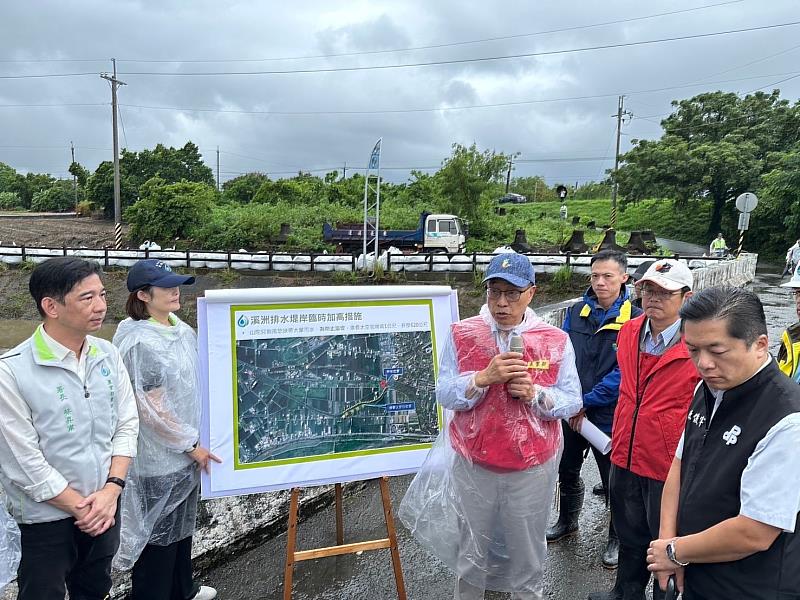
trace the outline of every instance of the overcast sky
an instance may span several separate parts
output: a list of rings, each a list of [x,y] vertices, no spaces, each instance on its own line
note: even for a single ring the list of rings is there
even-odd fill
[[[91,169],[112,156],[110,85],[99,77],[117,59],[121,121],[120,144],[132,150],[196,142],[209,166],[216,170],[216,148],[220,149],[222,182],[244,172],[261,171],[278,178],[302,170],[364,169],[376,138],[383,137],[383,174],[395,181],[406,181],[409,169],[436,170],[454,142],[519,154],[515,176],[543,175],[549,183],[599,180],[613,163],[617,95],[626,94],[625,107],[633,115],[623,126],[622,151],[630,147],[630,139],[660,137],[659,121],[670,112],[670,101],[717,89],[741,93],[777,87],[794,103],[800,94],[800,25],[664,42],[571,52],[564,51],[800,22],[800,2],[793,0],[558,1],[397,0],[299,1],[293,2],[181,0],[141,1],[73,0],[1,3],[0,18],[0,160],[19,170],[67,176],[70,140],[75,144],[77,160]],[[423,66],[418,63],[458,61],[472,61]],[[250,74],[175,75],[206,72]],[[473,61],[511,55],[511,59]],[[65,77],[28,77],[67,73]]]

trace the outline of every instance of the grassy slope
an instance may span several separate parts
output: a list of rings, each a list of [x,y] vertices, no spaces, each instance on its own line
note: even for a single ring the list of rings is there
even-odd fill
[[[688,208],[676,209],[670,200],[647,200],[626,206],[624,211],[618,212],[617,227],[619,231],[637,231],[652,229],[658,236],[701,244],[707,243],[706,235],[711,207],[711,202],[692,203]],[[610,198],[601,200],[568,201],[569,217],[577,215],[581,217],[580,223],[583,227],[589,220],[595,220],[598,227],[609,223],[610,217]],[[528,214],[538,217],[544,211],[551,219],[557,219],[560,203],[556,202],[545,202],[526,205],[525,209]],[[627,239],[627,235],[618,235],[618,242],[624,243]]]

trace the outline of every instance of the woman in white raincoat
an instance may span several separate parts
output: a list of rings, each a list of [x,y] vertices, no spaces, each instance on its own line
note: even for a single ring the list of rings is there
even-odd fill
[[[456,573],[454,598],[458,600],[482,600],[486,589],[511,593],[514,600],[541,600],[543,596],[543,565],[546,553],[545,534],[562,445],[560,419],[575,415],[582,406],[582,393],[571,344],[566,333],[540,320],[528,306],[535,292],[535,273],[526,255],[504,253],[494,257],[486,269],[487,301],[479,315],[454,324],[441,352],[436,392],[438,402],[452,413],[401,503],[399,516],[419,541]]]
[[[198,444],[198,434],[200,406],[197,343],[195,332],[174,314],[180,307],[179,285],[194,283],[194,278],[173,273],[169,266],[158,260],[142,260],[129,270],[127,285],[130,294],[126,306],[129,318],[120,323],[113,342],[119,349],[131,379],[136,398],[140,421],[138,453],[130,469],[122,499],[120,547],[113,564],[119,569],[132,569],[132,600],[209,600],[216,597],[216,590],[195,583],[192,572],[191,550],[198,500],[199,468],[208,469],[210,460],[220,460]]]

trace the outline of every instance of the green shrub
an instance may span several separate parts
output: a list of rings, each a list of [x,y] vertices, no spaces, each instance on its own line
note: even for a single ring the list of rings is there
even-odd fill
[[[76,204],[76,195],[72,183],[67,181],[59,181],[50,187],[34,194],[31,203],[31,210],[35,212],[65,212],[75,210]],[[81,201],[82,195],[79,189],[78,196],[78,200]]]
[[[3,192],[0,192],[0,210],[18,210],[23,208],[22,202],[18,194],[14,192],[7,191]]]
[[[164,242],[177,238],[194,238],[201,228],[211,216],[216,196],[215,189],[204,183],[188,182],[184,181],[167,185],[163,179],[155,177],[147,181],[140,189],[140,199],[125,211],[125,217],[131,225],[129,237],[136,241],[148,239]]]

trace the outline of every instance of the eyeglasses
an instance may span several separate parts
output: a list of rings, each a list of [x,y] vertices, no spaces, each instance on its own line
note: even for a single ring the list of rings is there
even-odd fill
[[[640,296],[658,300],[664,300],[674,295],[682,293],[682,290],[672,291],[665,291],[665,290],[650,288],[652,287],[643,286],[640,290]]]
[[[506,300],[511,303],[519,301],[522,295],[534,286],[530,286],[524,290],[501,290],[489,287],[486,288],[487,296],[494,300],[498,300],[501,296],[505,296]]]

